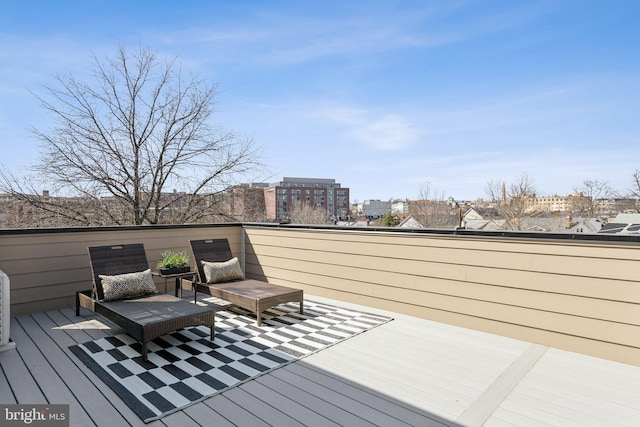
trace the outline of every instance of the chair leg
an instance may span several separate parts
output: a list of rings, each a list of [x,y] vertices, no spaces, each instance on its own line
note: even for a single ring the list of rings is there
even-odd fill
[[[192,283],[192,287],[194,294],[194,303],[197,304],[197,285],[193,280]]]
[[[261,312],[257,312],[256,314],[257,320],[257,326],[260,327],[262,323],[262,314]]]
[[[300,305],[299,312],[301,314],[303,314],[303,301],[300,301]]]
[[[79,316],[80,314],[80,307],[79,292],[76,292],[75,298],[76,306],[76,316]]]
[[[147,347],[147,342],[142,342],[142,358],[144,362],[148,361],[148,359],[147,352],[148,354]]]

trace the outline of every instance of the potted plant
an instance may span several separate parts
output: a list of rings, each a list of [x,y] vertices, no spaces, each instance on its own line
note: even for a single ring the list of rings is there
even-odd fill
[[[185,251],[174,251],[168,250],[161,253],[162,259],[156,264],[161,274],[166,275],[190,272],[189,257]]]

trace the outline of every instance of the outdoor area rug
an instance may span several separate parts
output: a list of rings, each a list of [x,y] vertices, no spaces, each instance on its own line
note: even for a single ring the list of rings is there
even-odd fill
[[[209,340],[210,330],[205,326],[186,328],[153,340],[148,346],[148,361],[144,362],[140,355],[141,345],[128,335],[121,334],[71,346],[70,350],[93,372],[103,381],[145,422],[155,420],[309,355],[392,320],[382,316],[304,300],[304,314],[299,314],[299,303],[282,304],[264,312],[262,327],[256,327],[255,316],[240,308],[216,313],[214,342]]]

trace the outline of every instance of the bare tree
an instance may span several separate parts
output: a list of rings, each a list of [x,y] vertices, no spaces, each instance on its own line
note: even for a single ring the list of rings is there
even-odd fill
[[[300,201],[294,203],[290,212],[289,213],[289,218],[292,224],[327,224],[327,210],[321,206],[316,206]]]
[[[597,216],[599,209],[603,202],[603,200],[612,196],[613,191],[607,182],[594,179],[585,179],[583,182],[581,187],[574,189],[574,195],[572,195],[571,200],[572,208],[580,213],[583,217],[593,218]]]
[[[517,181],[510,183],[506,183],[502,181],[490,181],[487,185],[487,193],[491,200],[493,206],[504,219],[508,228],[512,230],[522,230],[522,220],[528,215],[533,215],[537,213],[532,210],[536,196],[536,190],[528,175],[524,174]]]
[[[444,192],[433,191],[429,182],[420,185],[418,193],[418,199],[410,203],[409,213],[415,217],[417,221],[425,227],[430,228],[450,228],[450,214],[451,208],[445,199]]]
[[[44,150],[41,162],[34,169],[36,178],[19,179],[4,172],[0,178],[0,190],[53,216],[65,219],[68,224],[155,224],[169,220],[173,222],[193,222],[209,214],[211,195],[223,190],[237,175],[251,171],[258,163],[258,153],[251,138],[241,138],[210,123],[217,86],[194,77],[185,78],[176,58],[162,62],[149,50],[142,47],[130,54],[121,47],[113,57],[100,60],[95,55],[93,80],[86,82],[69,75],[56,77],[55,86],[45,86],[46,98],[37,96],[43,108],[53,115],[56,124],[49,130],[32,130],[43,143]],[[38,185],[61,195],[76,197],[86,202],[78,206],[61,203],[61,198],[44,198]],[[177,187],[180,191],[167,192]]]
[[[640,169],[636,169],[633,175],[633,181],[632,186],[629,190],[630,194],[629,197],[635,199],[636,203],[635,204],[635,208],[636,212],[640,212]]]

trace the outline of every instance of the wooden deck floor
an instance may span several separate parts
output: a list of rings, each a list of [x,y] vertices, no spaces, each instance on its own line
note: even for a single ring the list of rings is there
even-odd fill
[[[147,425],[186,426],[334,425],[429,426],[535,426],[540,425],[583,426],[640,425],[640,368],[540,346],[533,344],[364,307],[357,308],[393,316],[394,321]],[[0,353],[0,403],[70,403],[70,421],[73,426],[106,425],[110,426],[145,425],[118,397],[69,352],[69,345],[120,332],[115,326],[85,310],[80,318],[71,308],[12,318],[11,335],[18,348]],[[308,297],[338,305],[352,305],[320,298]]]

